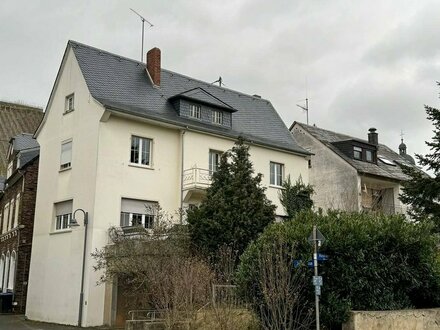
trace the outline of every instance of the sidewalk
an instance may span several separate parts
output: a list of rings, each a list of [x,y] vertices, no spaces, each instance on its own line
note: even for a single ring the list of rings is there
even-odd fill
[[[80,328],[72,326],[67,326],[55,324],[39,322],[32,321],[26,320],[24,315],[0,314],[0,329],[3,330],[71,330],[86,329],[91,330],[106,329],[110,329],[112,328],[98,327],[94,327]]]

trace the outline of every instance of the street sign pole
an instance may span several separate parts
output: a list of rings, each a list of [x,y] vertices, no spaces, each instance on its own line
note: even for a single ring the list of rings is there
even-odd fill
[[[313,238],[314,252],[313,256],[314,266],[314,274],[317,278],[318,274],[318,244],[317,231],[317,227],[315,224],[313,227]],[[319,297],[318,293],[315,288],[315,299],[316,319],[316,330],[320,330],[319,307]]]

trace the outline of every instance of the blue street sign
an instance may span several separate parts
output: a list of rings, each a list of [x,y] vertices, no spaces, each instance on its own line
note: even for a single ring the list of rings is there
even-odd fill
[[[313,268],[314,266],[314,264],[312,260],[310,260],[307,262],[307,266],[310,268]]]
[[[298,268],[300,266],[301,260],[293,260],[293,264],[294,268]]]
[[[318,253],[317,257],[318,261],[327,261],[328,259],[328,255]]]

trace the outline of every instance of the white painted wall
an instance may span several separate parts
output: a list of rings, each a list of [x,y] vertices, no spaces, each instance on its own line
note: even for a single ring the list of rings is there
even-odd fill
[[[96,180],[96,170],[98,131],[99,120],[104,110],[91,97],[72,51],[66,54],[65,62],[55,88],[52,100],[48,105],[45,122],[37,137],[40,147],[40,158],[39,181],[37,192],[33,244],[30,271],[26,314],[29,319],[67,324],[76,324],[78,317],[81,266],[84,231],[84,226],[60,233],[54,233],[54,203],[73,198],[73,209],[82,208],[90,212],[90,216],[93,220],[94,195]],[[61,144],[66,139],[73,139],[72,156],[72,169],[59,173]],[[65,97],[73,92],[75,93],[75,111],[64,115]]]
[[[306,131],[299,125],[295,125],[291,131],[293,135],[299,144],[314,154],[311,158],[311,167],[309,170],[309,182],[314,188],[315,193],[312,197],[316,208],[322,208],[323,210],[332,209],[340,209],[352,211],[358,211],[360,208],[360,180],[358,176],[357,170]]]

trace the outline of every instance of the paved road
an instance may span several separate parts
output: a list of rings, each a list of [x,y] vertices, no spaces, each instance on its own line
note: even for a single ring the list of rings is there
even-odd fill
[[[8,315],[4,314],[0,316],[0,330],[74,330],[78,330],[79,328],[71,326],[66,326],[37,322],[30,321],[25,319],[24,315]],[[91,329],[95,330],[104,328],[80,328],[83,329]]]

